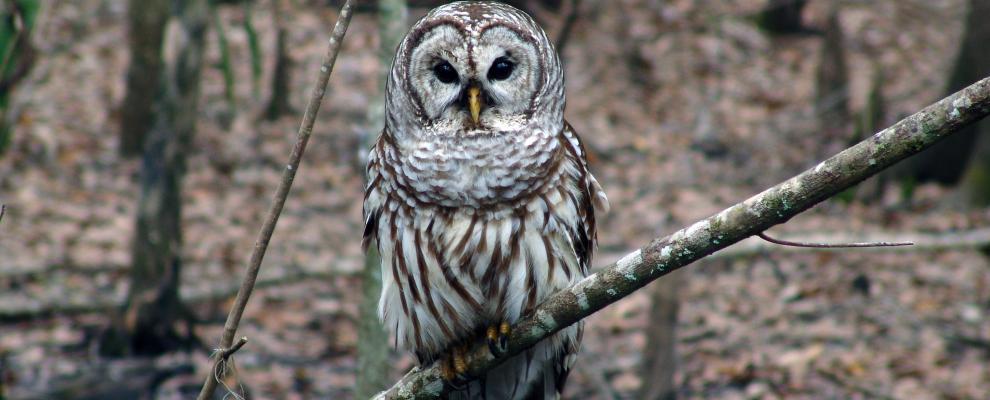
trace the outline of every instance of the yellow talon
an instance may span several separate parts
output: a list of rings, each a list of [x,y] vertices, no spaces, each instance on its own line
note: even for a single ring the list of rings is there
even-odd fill
[[[459,345],[452,348],[449,354],[440,359],[441,377],[448,382],[455,383],[466,379],[467,366],[466,355],[466,346]]]
[[[466,353],[466,347],[461,346],[454,349],[453,356],[453,364],[455,372],[459,375],[464,375],[467,371],[467,364],[465,355]]]
[[[490,352],[496,356],[500,355],[507,350],[508,338],[510,331],[510,325],[507,321],[503,321],[496,325],[492,325],[487,328],[486,335]]]

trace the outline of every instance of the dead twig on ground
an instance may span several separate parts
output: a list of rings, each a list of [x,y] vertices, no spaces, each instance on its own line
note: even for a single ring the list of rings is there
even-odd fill
[[[233,339],[258,275],[261,263],[287,197],[307,144],[312,132],[316,117],[325,94],[329,78],[332,72],[352,15],[352,0],[347,0],[342,7],[329,41],[327,52],[323,60],[312,94],[305,111],[290,158],[278,187],[272,204],[253,250],[249,264],[234,304],[226,321],[219,348],[224,349],[232,349]],[[212,398],[217,382],[214,375],[219,365],[223,362],[223,358],[216,358],[210,374],[207,378],[197,400],[206,400]]]

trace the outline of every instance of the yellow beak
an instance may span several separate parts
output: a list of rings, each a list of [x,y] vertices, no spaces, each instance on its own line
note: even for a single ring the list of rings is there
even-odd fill
[[[473,85],[468,88],[468,106],[471,117],[474,124],[478,124],[479,123],[481,107],[480,88]]]

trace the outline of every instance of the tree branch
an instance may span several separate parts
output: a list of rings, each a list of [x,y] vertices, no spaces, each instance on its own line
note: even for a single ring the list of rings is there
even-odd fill
[[[818,242],[803,242],[779,239],[768,236],[765,232],[757,233],[758,237],[770,243],[784,246],[795,247],[825,249],[854,248],[900,247],[915,245],[910,241],[893,242],[885,241],[861,242],[824,243]]]
[[[476,341],[468,353],[468,377],[477,377],[506,359],[532,346],[548,336],[617,301],[658,278],[727,246],[786,221],[816,204],[895,163],[932,145],[941,139],[990,114],[990,78],[985,78],[905,119],[802,173],[761,193],[666,237],[658,238],[602,270],[589,276],[571,287],[553,295],[513,326],[507,353],[497,358],[492,356],[485,343]],[[449,391],[436,364],[423,369],[415,368],[390,389],[377,395],[375,399],[428,399],[439,398]]]
[[[282,179],[276,190],[274,199],[255,245],[243,280],[234,304],[225,323],[224,330],[219,347],[224,352],[232,348],[234,336],[260,270],[260,266],[290,189],[313,128],[315,120],[325,94],[329,78],[331,74],[352,14],[352,0],[347,0],[340,12],[329,41],[327,52],[324,57],[317,80],[306,108],[288,164],[283,172]],[[217,357],[197,399],[204,400],[212,398],[217,382],[214,376],[218,368],[224,361],[223,357]]]
[[[873,242],[892,241],[896,242],[913,241],[913,246],[907,246],[864,248],[856,251],[883,252],[914,252],[969,249],[990,246],[990,228],[978,228],[964,231],[937,233],[909,232],[882,232],[866,234],[834,233],[817,233],[797,236],[802,241],[808,241],[829,243],[842,242]],[[777,253],[800,253],[830,251],[830,248],[782,247],[760,240],[753,239],[743,241],[714,254],[708,258],[724,259],[764,254],[770,251]]]

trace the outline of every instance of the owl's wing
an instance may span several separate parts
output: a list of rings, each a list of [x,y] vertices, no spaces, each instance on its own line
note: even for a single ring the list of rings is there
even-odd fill
[[[608,214],[610,207],[609,202],[605,193],[597,180],[590,171],[587,159],[587,152],[583,143],[578,135],[571,125],[566,120],[563,134],[568,141],[572,149],[576,152],[575,156],[583,168],[585,188],[589,196],[596,211],[601,214]]]
[[[363,211],[365,225],[362,240],[362,250],[367,251],[368,247],[373,241],[377,240],[378,228],[378,220],[381,215],[384,201],[382,192],[379,187],[382,183],[381,168],[381,152],[383,145],[384,135],[381,135],[369,153],[367,166],[366,170],[368,183],[365,189]]]
[[[582,267],[586,272],[589,267],[597,239],[596,220],[596,213],[602,215],[608,212],[610,207],[607,197],[600,185],[588,168],[587,153],[583,144],[571,125],[565,121],[564,128],[561,133],[566,149],[566,156],[573,159],[574,164],[578,166],[579,189],[582,195],[580,200],[579,215],[582,219],[583,230],[579,230],[576,235],[572,235],[572,241],[575,245]]]

